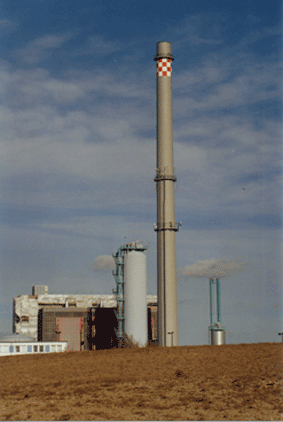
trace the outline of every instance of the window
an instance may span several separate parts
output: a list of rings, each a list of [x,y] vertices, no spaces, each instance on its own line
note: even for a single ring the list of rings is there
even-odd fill
[[[32,351],[32,346],[30,345],[28,345],[27,348],[28,353],[31,353]]]
[[[12,345],[9,346],[9,351],[10,353],[14,353],[14,346]]]
[[[18,354],[20,351],[20,346],[16,345],[18,346],[15,346],[15,350]]]
[[[50,352],[50,347],[51,346],[47,345],[45,347],[45,352]]]
[[[62,351],[62,346],[60,345],[57,346],[57,351],[60,352]]]
[[[36,352],[38,352],[38,346],[36,345],[33,346],[33,351]]]
[[[21,319],[22,322],[29,322],[29,317],[27,316],[22,316]]]
[[[51,352],[56,352],[56,346],[55,345],[51,345]]]
[[[44,352],[44,346],[42,345],[40,345],[40,349],[39,350],[40,352]]]

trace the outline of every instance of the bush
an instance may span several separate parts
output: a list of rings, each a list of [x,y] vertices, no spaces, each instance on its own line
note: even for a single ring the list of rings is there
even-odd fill
[[[126,333],[125,336],[122,342],[121,348],[126,349],[128,349],[139,348],[140,346],[138,342],[134,340],[132,335],[130,336],[129,337]]]
[[[138,342],[134,340],[132,335],[130,336],[129,337],[126,333],[125,336],[122,342],[121,348],[126,349],[134,349],[142,347],[143,346],[140,346],[139,342]],[[144,347],[149,348],[156,347],[158,346],[158,342],[156,341],[148,341],[146,346]]]

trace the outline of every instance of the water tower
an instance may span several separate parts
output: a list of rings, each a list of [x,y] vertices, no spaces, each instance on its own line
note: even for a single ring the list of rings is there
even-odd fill
[[[220,281],[217,277],[216,280],[210,277],[209,281],[210,293],[210,326],[208,327],[210,336],[210,345],[221,345],[226,343],[226,339],[225,330],[224,326],[221,326],[221,312],[220,289]],[[216,296],[217,316],[217,320],[218,321],[214,322],[213,303],[213,284],[217,285],[216,286]]]

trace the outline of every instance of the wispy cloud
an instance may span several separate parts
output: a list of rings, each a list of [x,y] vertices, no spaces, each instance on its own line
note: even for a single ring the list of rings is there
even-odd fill
[[[15,51],[13,56],[20,57],[22,61],[31,65],[38,65],[42,61],[49,57],[49,55],[53,53],[54,50],[60,47],[73,36],[71,33],[66,33],[61,35],[46,35],[29,42],[26,46],[22,48]]]
[[[279,64],[267,63],[259,65],[253,64],[246,66],[244,70],[239,74],[235,75],[230,63],[222,63],[221,68],[212,67],[209,62],[196,71],[188,70],[178,76],[176,83],[176,88],[179,95],[174,109],[179,117],[184,116],[188,113],[207,111],[220,111],[228,108],[233,109],[233,114],[237,113],[237,107],[248,106],[265,101],[275,101],[280,99],[280,79],[281,67]]]
[[[281,31],[279,27],[262,27],[260,28],[252,31],[247,34],[241,41],[237,47],[242,49],[242,48],[253,44],[263,40],[264,38],[272,36],[279,36],[281,35]]]
[[[13,24],[10,20],[6,19],[1,19],[0,22],[0,28],[1,28],[13,25]]]
[[[99,55],[107,55],[112,53],[120,49],[121,48],[116,41],[107,41],[101,36],[98,35],[96,36],[89,37],[85,45],[82,45],[82,47],[73,51],[72,56],[77,57],[75,56],[80,56],[92,54]]]
[[[112,207],[136,203],[154,209],[155,193],[152,180],[155,166],[155,93],[153,84],[142,85],[133,72],[129,72],[126,80],[123,72],[98,69],[95,74],[85,71],[76,70],[68,73],[65,78],[57,78],[44,69],[8,71],[3,69],[1,76],[3,85],[10,92],[6,103],[1,110],[1,125],[2,159],[3,198],[10,203],[20,203],[25,200],[50,206],[60,202],[61,206],[71,207],[91,204],[94,193],[97,207],[103,207],[111,196]],[[278,211],[278,181],[280,129],[277,123],[263,116],[260,128],[256,126],[250,113],[243,113],[250,104],[250,98],[262,103],[266,98],[274,100],[278,95],[278,90],[264,90],[272,82],[268,66],[246,68],[241,75],[232,76],[228,67],[219,67],[209,61],[189,73],[176,73],[174,81],[178,86],[174,89],[174,153],[176,170],[180,184],[180,194],[177,203],[179,210],[186,210],[190,199],[190,215],[218,213],[240,212],[242,216],[252,216],[267,212],[273,213]],[[233,106],[235,111],[233,115],[213,115],[214,111],[222,107],[226,98],[227,106]],[[241,100],[237,103],[233,94],[240,90]],[[123,189],[123,201],[117,193],[117,185]],[[46,40],[42,45],[52,45],[52,41]],[[154,69],[149,69],[151,76],[154,79]],[[252,176],[262,174],[261,178]]]
[[[175,29],[175,33],[177,34],[177,40],[173,43],[178,49],[185,44],[188,44],[192,46],[199,46],[200,44],[213,45],[217,45],[223,43],[223,38],[221,30],[220,20],[223,21],[223,17],[215,15],[205,14],[193,14],[188,17],[186,17],[178,24],[178,28]],[[206,30],[209,26],[209,32]]]
[[[185,266],[181,272],[181,277],[222,277],[231,275],[237,271],[242,270],[247,263],[243,262],[239,260],[233,261],[228,261],[225,259],[212,259],[210,260],[198,261],[194,264]]]

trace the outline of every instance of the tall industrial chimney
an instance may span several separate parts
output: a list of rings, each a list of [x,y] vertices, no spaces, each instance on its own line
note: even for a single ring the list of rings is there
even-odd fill
[[[179,229],[180,223],[176,226],[175,221],[174,186],[177,177],[174,175],[173,158],[173,136],[172,101],[172,62],[174,59],[171,52],[171,42],[157,42],[157,53],[154,59],[157,65],[157,74],[156,78],[157,92],[157,165],[155,178],[157,194],[157,222],[154,226],[157,233],[157,246],[158,320],[158,344],[161,346],[178,346],[177,295],[176,268],[175,233]]]

